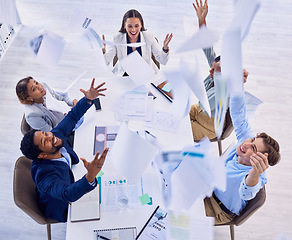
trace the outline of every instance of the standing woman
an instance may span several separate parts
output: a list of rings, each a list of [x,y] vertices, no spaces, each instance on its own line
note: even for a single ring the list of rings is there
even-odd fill
[[[106,63],[108,66],[113,60],[116,55],[119,60],[125,57],[129,54],[136,50],[150,66],[152,66],[156,73],[158,69],[151,57],[153,53],[153,55],[158,62],[165,65],[167,63],[169,56],[169,47],[168,45],[172,38],[172,34],[167,34],[163,43],[163,48],[160,48],[157,40],[152,33],[147,32],[144,26],[143,18],[139,12],[135,9],[131,9],[124,14],[121,27],[118,34],[114,37],[114,43],[122,44],[133,43],[138,43],[140,42],[145,44],[139,47],[132,47],[121,45],[117,45],[110,47],[108,51],[106,51],[106,46],[104,43],[104,48],[102,49]],[[105,40],[104,34],[102,39]]]

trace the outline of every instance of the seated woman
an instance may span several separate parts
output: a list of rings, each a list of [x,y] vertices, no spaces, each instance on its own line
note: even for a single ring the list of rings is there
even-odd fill
[[[50,88],[48,85],[39,83],[31,77],[26,77],[18,82],[16,86],[16,93],[20,101],[25,107],[25,118],[28,124],[34,129],[44,131],[46,132],[57,126],[60,121],[64,119],[64,114],[61,112],[49,110],[46,105],[46,94],[48,90],[54,99],[61,101],[65,101],[68,106],[72,107],[76,105],[77,101],[76,99],[72,100],[64,94],[59,93]]]
[[[169,56],[169,49],[168,45],[172,38],[172,34],[167,34],[163,43],[163,48],[161,49],[156,39],[152,33],[147,32],[144,26],[143,18],[139,12],[135,9],[131,9],[125,13],[123,17],[121,29],[118,31],[121,32],[114,37],[114,43],[122,44],[133,43],[141,42],[141,43],[145,42],[145,44],[139,47],[131,47],[123,45],[116,45],[112,47],[106,52],[106,46],[104,43],[104,48],[102,49],[107,66],[113,60],[116,55],[119,60],[125,57],[129,54],[136,50],[143,58],[147,63],[151,65],[157,73],[158,69],[151,57],[154,56],[156,61],[160,63],[165,65],[167,63]],[[102,39],[105,40],[104,34]]]

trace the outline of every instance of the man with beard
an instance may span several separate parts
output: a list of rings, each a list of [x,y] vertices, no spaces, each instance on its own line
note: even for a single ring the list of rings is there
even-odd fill
[[[94,88],[94,83],[95,79],[93,79],[89,90],[79,89],[85,95],[57,126],[48,132],[34,130],[27,133],[22,139],[20,148],[23,154],[28,158],[33,160],[31,168],[32,178],[36,185],[36,189],[38,193],[40,208],[46,217],[54,219],[60,222],[66,222],[67,218],[68,203],[76,201],[84,195],[92,190],[96,187],[97,183],[95,178],[103,165],[108,149],[104,150],[99,158],[99,151],[91,162],[87,162],[85,159],[81,158],[87,171],[87,172],[82,178],[75,182],[73,174],[71,170],[71,165],[79,163],[79,158],[67,141],[66,137],[72,130],[78,121],[93,104],[93,100],[99,96],[106,96],[102,93],[107,88],[101,88],[105,82]]]

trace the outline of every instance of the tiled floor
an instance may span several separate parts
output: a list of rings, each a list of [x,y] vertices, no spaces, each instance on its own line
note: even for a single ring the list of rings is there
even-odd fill
[[[29,75],[40,81],[44,81],[55,89],[64,90],[72,80],[87,69],[86,78],[94,77],[99,81],[105,81],[111,73],[99,66],[96,52],[74,44],[72,39],[68,41],[58,68],[53,71],[44,66],[38,64],[27,47],[27,41],[36,34],[31,30],[45,23],[47,29],[61,35],[68,33],[67,23],[77,7],[96,17],[100,26],[99,33],[104,34],[110,40],[120,27],[122,15],[129,9],[134,8],[142,12],[147,30],[156,34],[161,44],[167,32],[173,32],[174,36],[170,45],[171,51],[171,58],[168,64],[161,69],[174,69],[179,62],[179,58],[183,57],[188,61],[192,62],[192,54],[180,55],[172,53],[185,40],[184,29],[184,18],[191,19],[196,25],[196,17],[190,0],[177,1],[173,0],[114,0],[108,1],[80,0],[73,1],[63,0],[59,1],[31,0],[17,0],[17,4],[21,19],[24,25],[4,57],[0,62],[0,111],[1,115],[0,124],[0,193],[0,239],[6,240],[19,239],[46,239],[46,228],[36,223],[14,205],[12,191],[12,180],[14,164],[17,158],[21,155],[19,145],[22,135],[19,128],[23,110],[15,94],[15,86],[18,80]],[[292,133],[291,129],[292,109],[290,105],[292,98],[292,85],[291,81],[292,71],[292,47],[291,43],[292,35],[292,17],[291,13],[292,5],[291,0],[264,0],[255,18],[248,35],[243,44],[243,60],[244,66],[250,73],[245,89],[257,96],[265,103],[258,108],[257,117],[253,122],[253,131],[258,132],[265,131],[276,138],[281,145],[282,160],[279,165],[268,169],[267,200],[265,205],[249,220],[241,226],[236,228],[236,239],[276,239],[278,234],[285,233],[292,238],[292,227],[290,218],[292,213],[291,201],[292,195],[290,184],[292,180],[290,156],[292,155],[291,140]],[[209,0],[209,14],[207,20],[208,27],[217,31],[220,37],[232,18],[233,0]],[[66,224],[57,224],[52,227],[53,239],[58,240],[65,239]],[[228,227],[215,227],[215,240],[229,239],[229,232]],[[201,51],[197,51],[202,75],[206,75],[208,71],[208,66]],[[214,46],[217,53],[220,53],[221,39]],[[234,138],[234,134],[228,139],[224,141],[225,148]],[[72,96],[79,96],[76,88],[68,93]]]

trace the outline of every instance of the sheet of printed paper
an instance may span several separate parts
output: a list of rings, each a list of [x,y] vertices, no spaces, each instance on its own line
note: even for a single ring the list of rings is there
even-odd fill
[[[214,218],[208,217],[201,217],[191,215],[187,213],[177,214],[170,212],[167,218],[167,240],[203,240],[201,239],[208,240],[214,240]]]
[[[146,122],[144,126],[161,130],[168,132],[176,133],[178,130],[180,122],[174,114],[168,112],[158,111],[154,111],[152,116],[152,120],[150,122]]]
[[[116,211],[121,209],[119,202],[120,197],[125,197],[128,199],[127,208],[130,209],[134,209],[141,208],[142,206],[139,201],[139,198],[142,194],[142,188],[143,184],[142,180],[134,182],[129,181],[128,179],[120,175],[109,176],[105,173],[101,179],[101,187],[102,191],[101,196],[101,210],[106,212],[107,211]]]
[[[139,180],[142,176],[146,168],[153,159],[158,149],[153,145],[149,142],[144,139],[124,125],[122,125],[119,131],[111,150],[111,159],[117,171],[118,171],[124,176],[128,179],[134,182]]]
[[[148,94],[147,92],[131,91],[129,91],[125,93],[125,100],[124,111],[126,115],[145,116],[147,112]]]

